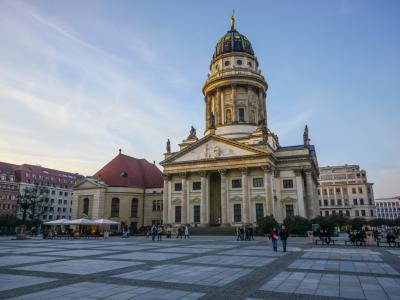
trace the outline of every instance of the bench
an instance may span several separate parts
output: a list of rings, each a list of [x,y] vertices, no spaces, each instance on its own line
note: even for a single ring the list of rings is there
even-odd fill
[[[330,243],[329,244],[325,242],[325,240],[317,239],[314,240],[316,246],[317,245],[320,243],[322,245],[326,245],[324,244],[330,245],[330,244],[335,245],[335,241],[337,241],[337,239],[331,239]]]
[[[392,242],[389,243],[385,240],[381,241],[383,240],[377,239],[377,241],[376,242],[378,247],[383,246],[382,244],[386,244],[390,247],[392,247],[391,245],[393,244],[393,248],[394,247],[400,247],[400,240],[397,239]]]

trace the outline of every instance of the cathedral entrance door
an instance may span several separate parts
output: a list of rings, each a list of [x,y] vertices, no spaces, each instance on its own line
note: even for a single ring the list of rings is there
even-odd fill
[[[209,191],[210,195],[209,200],[210,198],[210,224],[213,225],[220,225],[221,221],[221,179],[220,175],[217,171],[216,173],[212,173],[210,177],[210,189]]]

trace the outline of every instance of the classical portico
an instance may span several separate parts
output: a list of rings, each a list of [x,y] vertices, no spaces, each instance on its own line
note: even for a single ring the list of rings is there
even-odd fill
[[[169,139],[167,143],[167,149],[162,162],[164,177],[163,214],[164,224],[177,224],[221,225],[226,226],[253,223],[267,215],[274,215],[281,223],[285,217],[296,215],[310,218],[319,214],[316,190],[318,167],[314,146],[309,144],[308,127],[304,132],[303,143],[297,146],[281,147],[278,138],[267,126],[267,106],[266,102],[268,85],[260,71],[258,61],[249,40],[235,29],[235,22],[232,16],[230,30],[218,41],[210,65],[210,72],[203,88],[205,107],[205,129],[203,137],[198,138],[193,125],[187,138],[180,143],[178,151],[172,153]]]

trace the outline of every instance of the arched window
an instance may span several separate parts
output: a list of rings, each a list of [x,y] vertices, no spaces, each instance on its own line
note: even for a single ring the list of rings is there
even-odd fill
[[[89,215],[89,198],[84,198],[83,203],[83,214]]]
[[[111,208],[111,217],[119,217],[120,201],[120,199],[118,198],[114,198],[112,199]]]
[[[230,123],[231,121],[231,111],[232,110],[228,109],[226,111],[226,123]]]

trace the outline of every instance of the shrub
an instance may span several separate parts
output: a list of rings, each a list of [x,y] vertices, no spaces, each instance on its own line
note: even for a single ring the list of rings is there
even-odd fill
[[[279,225],[278,223],[273,216],[274,215],[269,215],[271,216],[266,216],[262,219],[257,222],[257,229],[259,233],[268,234],[272,231],[273,228],[279,229]]]
[[[306,235],[307,231],[311,230],[311,224],[310,220],[307,219],[300,216],[292,216],[294,217],[289,217],[285,218],[284,223],[290,235],[291,234],[302,235]]]

